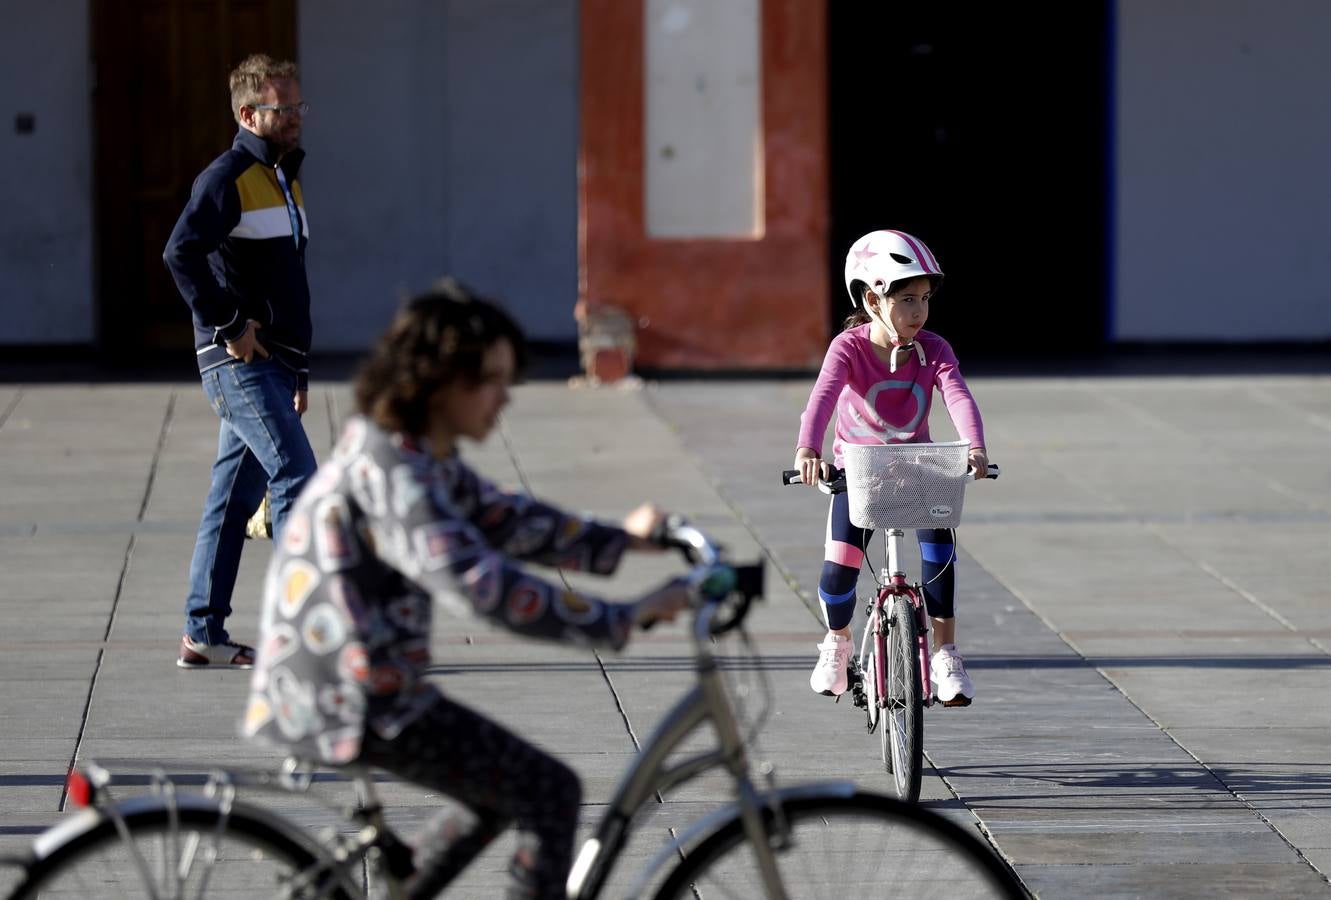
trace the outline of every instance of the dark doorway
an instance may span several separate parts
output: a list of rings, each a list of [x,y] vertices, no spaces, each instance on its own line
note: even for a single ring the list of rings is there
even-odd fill
[[[840,2],[829,3],[830,231],[835,328],[849,309],[841,267],[853,239],[875,228],[900,228],[926,240],[948,276],[927,326],[950,340],[963,361],[1038,350],[1066,356],[1092,352],[1104,346],[1107,296],[1109,16],[1106,0],[1059,4]]]
[[[92,0],[92,27],[96,70],[95,113],[97,203],[99,344],[111,358],[137,358],[160,349],[188,353],[193,341],[189,314],[160,258],[175,221],[187,200],[194,177],[231,143],[237,127],[230,112],[227,75],[242,58],[256,51],[282,58],[296,58],[296,0]]]

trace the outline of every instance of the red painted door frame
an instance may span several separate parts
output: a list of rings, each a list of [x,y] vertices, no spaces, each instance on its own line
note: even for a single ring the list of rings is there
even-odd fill
[[[579,172],[579,300],[585,303],[617,305],[637,319],[638,365],[650,369],[774,369],[818,366],[826,346],[828,295],[827,206],[826,9],[815,0],[761,0],[761,61],[765,220],[760,238],[751,239],[667,239],[647,237],[645,224],[644,145],[644,0],[581,0],[581,118]]]

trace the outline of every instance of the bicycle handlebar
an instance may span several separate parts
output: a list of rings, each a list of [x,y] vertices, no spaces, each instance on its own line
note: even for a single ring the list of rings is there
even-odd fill
[[[686,560],[695,566],[686,578],[698,612],[696,628],[708,635],[719,635],[740,625],[747,614],[753,600],[761,598],[764,590],[764,567],[761,559],[750,565],[734,565],[725,560],[724,547],[680,516],[672,515],[666,518],[652,539],[663,546],[679,550]]]
[[[846,479],[845,470],[829,466],[834,476],[830,479],[820,478],[817,487],[825,493],[831,494],[842,493],[846,491]],[[800,471],[795,469],[785,469],[782,474],[782,485],[803,484]],[[997,464],[989,463],[987,469],[986,479],[997,479],[1002,472]],[[967,474],[973,477],[975,469],[972,467],[967,469]]]

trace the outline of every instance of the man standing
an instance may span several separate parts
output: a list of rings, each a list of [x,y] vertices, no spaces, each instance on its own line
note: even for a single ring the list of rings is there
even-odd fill
[[[296,65],[260,54],[245,59],[229,76],[232,111],[240,127],[231,149],[214,160],[195,180],[189,200],[168,241],[163,258],[193,315],[196,353],[205,394],[221,421],[219,444],[190,567],[185,626],[177,664],[183,668],[251,667],[254,650],[231,639],[226,627],[248,519],[269,490],[275,540],[279,538],[288,512],[317,463],[299,418],[308,405],[308,353],[312,332],[304,261],[308,232],[298,175],[304,152],[299,146],[305,111]]]

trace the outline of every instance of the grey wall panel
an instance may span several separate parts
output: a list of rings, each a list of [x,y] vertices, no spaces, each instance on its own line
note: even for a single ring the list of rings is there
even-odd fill
[[[446,88],[449,117],[447,180],[451,203],[448,218],[451,269],[477,287],[504,299],[533,339],[571,339],[576,335],[572,312],[577,290],[578,10],[576,0],[450,0],[448,25],[449,47]]]
[[[398,0],[372,5],[349,0],[305,0],[300,9],[300,45],[305,93],[314,107],[306,127],[308,208],[311,222],[310,278],[316,305],[316,347],[322,350],[358,350],[380,331],[404,293],[420,289],[442,274],[452,274],[507,301],[534,339],[570,339],[575,335],[571,312],[576,296],[577,9],[575,0]]]
[[[1331,5],[1319,0],[1118,0],[1116,283],[1114,338],[1121,340],[1331,340],[1331,117],[1324,108],[1331,85],[1331,57],[1325,50],[1331,30]]]
[[[89,344],[95,337],[92,266],[93,254],[92,125],[87,0],[68,0],[36,4],[22,0],[0,0],[0,113],[0,296],[0,344]],[[31,116],[32,131],[19,134],[20,116]]]
[[[393,0],[379,5],[350,0],[303,2],[298,10],[303,93],[312,105],[305,129],[305,200],[310,222],[311,240],[307,264],[312,292],[316,350],[361,350],[383,327],[403,294],[428,282],[445,265],[445,132],[447,113],[440,86],[443,79],[443,17],[437,4],[426,0]]]

